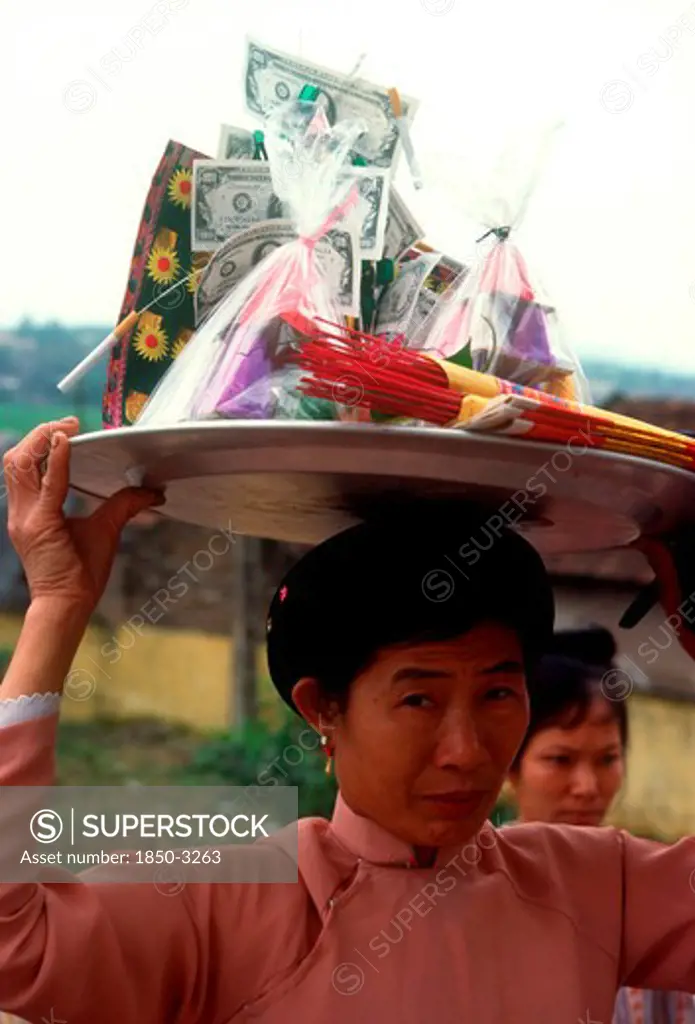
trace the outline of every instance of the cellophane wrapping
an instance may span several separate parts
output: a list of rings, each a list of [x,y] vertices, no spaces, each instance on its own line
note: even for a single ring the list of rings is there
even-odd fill
[[[577,355],[569,341],[554,304],[545,293],[537,275],[530,268],[515,238],[560,124],[553,124],[538,136],[524,138],[524,152],[510,153],[475,187],[470,186],[463,200],[470,217],[487,229],[476,242],[474,255],[456,281],[438,298],[425,321],[404,326],[412,346],[444,358],[466,363],[474,369],[523,385],[543,389],[559,396],[585,402],[589,401],[588,386]]]
[[[295,409],[299,418],[331,418],[336,412],[328,402],[320,409],[296,390],[298,374],[285,358],[295,339],[292,327],[280,318],[290,312],[338,323],[343,319],[324,266],[316,251],[317,241],[351,212],[358,199],[357,190],[340,177],[354,143],[367,127],[362,121],[343,121],[331,128],[319,104],[310,101],[293,100],[277,108],[266,120],[265,139],[274,191],[286,207],[297,230],[297,238],[273,250],[226,296],[204,321],[154,391],[138,420],[138,427],[221,418],[286,418],[289,409]]]

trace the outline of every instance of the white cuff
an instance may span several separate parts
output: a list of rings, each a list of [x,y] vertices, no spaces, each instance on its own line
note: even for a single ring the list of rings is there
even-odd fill
[[[0,700],[0,728],[55,714],[59,711],[61,697],[60,693],[45,693],[41,694],[23,695],[18,697]]]

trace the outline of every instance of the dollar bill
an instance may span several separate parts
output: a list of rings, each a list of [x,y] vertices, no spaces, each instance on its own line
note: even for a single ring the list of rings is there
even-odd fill
[[[379,300],[376,314],[375,329],[376,334],[392,336],[401,333],[408,335],[408,329],[412,321],[417,301],[425,280],[438,260],[438,253],[424,253],[417,258],[410,260],[400,268],[394,279],[385,289]]]
[[[217,154],[218,160],[249,160],[254,158],[255,144],[253,132],[242,128],[223,124],[220,130],[220,137]]]
[[[200,323],[211,311],[253,268],[278,247],[295,240],[298,234],[291,221],[278,219],[262,222],[235,234],[217,250],[201,275],[195,298],[196,323]],[[326,277],[329,291],[344,315],[358,316],[360,296],[360,269],[356,222],[338,225],[317,243],[316,253]]]
[[[367,164],[387,168],[394,165],[399,143],[399,130],[393,114],[387,89],[359,78],[349,76],[297,58],[253,39],[247,39],[244,84],[245,105],[248,111],[256,116],[265,117],[279,104],[298,96],[303,86],[308,83],[318,88],[320,103],[324,106],[330,124],[334,125],[337,121],[361,119],[366,123],[366,130],[355,143],[354,154],[363,157]],[[401,95],[402,112],[408,123],[412,123],[418,106],[418,100]]]
[[[273,191],[269,168],[266,162],[245,160],[235,161],[220,161],[206,159],[193,161],[193,182],[191,212],[191,243],[193,251],[214,251],[233,234],[261,221],[286,217],[288,212]]]
[[[331,294],[345,316],[360,317],[361,262],[359,242],[359,224],[355,218],[337,226],[329,231],[317,244],[316,250],[318,257],[322,262],[328,279]]]
[[[429,332],[441,307],[440,300],[445,292],[461,283],[469,273],[469,268],[445,254],[413,245],[402,255],[396,276],[380,298],[375,328],[377,333],[387,335],[404,334],[412,348],[424,347]]]
[[[192,251],[212,251],[237,232],[269,219],[288,219],[290,211],[274,192],[270,167],[266,161],[200,159],[193,162],[193,189],[191,211]],[[356,182],[358,190],[359,246],[359,259],[378,259],[382,256],[389,194],[389,172],[377,168],[355,167],[342,172],[340,177],[346,196],[351,183]]]
[[[442,252],[436,250],[422,242],[410,246],[402,252],[398,259],[398,263],[402,265],[412,260],[417,259],[425,253],[431,253],[436,252],[438,259],[432,270],[425,281],[425,286],[439,295],[455,282],[462,280],[461,275],[467,275],[471,268]]]
[[[428,336],[442,307],[445,293],[449,293],[450,289],[457,289],[471,272],[469,267],[442,253],[437,253],[437,261],[425,277],[405,329],[412,347],[421,348],[426,346]],[[456,299],[454,292],[450,292],[452,296]]]
[[[391,184],[386,222],[383,254],[385,258],[397,259],[402,252],[424,236],[424,231],[410,211],[395,187]]]
[[[359,193],[358,206],[358,218],[360,226],[360,240],[361,258],[365,260],[379,260],[383,253],[390,187],[390,172],[367,167],[354,167],[340,175],[340,179],[346,185],[346,193],[351,182],[356,181]]]

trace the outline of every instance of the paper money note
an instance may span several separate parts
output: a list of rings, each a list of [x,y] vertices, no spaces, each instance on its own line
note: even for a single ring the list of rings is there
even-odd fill
[[[235,234],[218,249],[201,275],[195,298],[196,320],[197,324],[256,266],[275,249],[297,238],[297,231],[290,220],[273,220],[262,222]],[[337,226],[318,242],[316,252],[327,278],[329,291],[344,315],[358,316],[360,296],[360,266],[355,223]]]
[[[385,231],[384,249],[383,254],[385,258],[396,259],[406,249],[424,236],[424,231],[413,216],[395,187],[391,184]]]
[[[444,253],[435,249],[421,242],[410,246],[399,255],[398,263],[402,265],[412,260],[417,259],[425,253],[436,253],[438,257],[437,261],[425,282],[425,286],[435,293],[440,294],[461,277],[460,275],[469,273],[470,267],[463,264]]]
[[[379,302],[376,324],[376,333],[392,335],[400,332],[406,336],[410,347],[420,348],[425,345],[429,331],[441,306],[439,301],[448,289],[461,283],[469,272],[469,268],[443,253],[413,245],[403,253],[395,279],[385,290]]]
[[[261,221],[286,217],[288,213],[273,191],[269,168],[266,162],[245,160],[233,161],[206,160],[193,161],[193,183],[191,213],[191,243],[193,251],[214,251],[233,234]]]
[[[438,253],[425,253],[416,259],[411,260],[401,267],[393,281],[384,291],[380,298],[376,314],[375,333],[382,335],[408,334],[407,329],[411,321],[424,281],[435,265],[439,257]]]
[[[192,251],[214,251],[232,235],[262,221],[273,219],[288,219],[289,211],[273,190],[270,166],[266,161],[232,160],[205,160],[193,161],[192,230]],[[382,253],[388,205],[389,172],[376,168],[356,167],[342,172],[340,179],[345,185],[345,196],[352,181],[357,182],[359,193],[358,205],[360,259],[379,259]]]
[[[221,128],[217,154],[218,160],[249,160],[254,158],[255,144],[253,132],[242,128],[223,124]]]
[[[404,330],[413,348],[426,347],[428,335],[445,301],[451,296],[456,302],[458,291],[445,295],[462,284],[470,272],[470,268],[442,253],[437,253],[437,261],[425,278]]]
[[[336,299],[338,306],[345,316],[360,317],[360,299],[361,271],[359,237],[359,224],[354,219],[352,223],[345,222],[330,230],[317,244],[316,250],[327,274],[332,296]]]
[[[354,167],[340,176],[340,180],[346,183],[346,192],[349,182],[356,180],[359,192],[358,215],[360,226],[360,238],[361,260],[377,260],[382,257],[384,246],[385,231],[388,212],[389,185],[390,181],[389,172],[367,167]]]
[[[363,119],[368,128],[355,143],[354,154],[361,156],[371,165],[388,168],[392,166],[399,144],[398,126],[394,117],[387,89],[359,78],[352,77],[297,58],[253,39],[247,39],[244,89],[246,109],[256,116],[266,117],[278,104],[297,97],[305,83],[319,88],[319,102],[324,106],[331,126],[341,120]],[[402,113],[410,124],[418,108],[418,101],[401,95]]]

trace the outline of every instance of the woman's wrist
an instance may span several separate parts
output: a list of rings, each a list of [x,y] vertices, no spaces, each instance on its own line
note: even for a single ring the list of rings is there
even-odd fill
[[[66,597],[42,595],[31,600],[27,610],[25,621],[37,621],[50,626],[58,624],[64,629],[85,631],[93,612],[91,605],[86,601],[71,597]]]
[[[4,699],[39,693],[61,693],[65,680],[89,623],[91,608],[84,603],[71,599],[43,596],[31,601],[26,613],[22,630],[0,689],[0,699]]]

